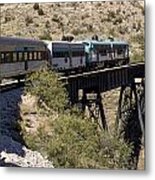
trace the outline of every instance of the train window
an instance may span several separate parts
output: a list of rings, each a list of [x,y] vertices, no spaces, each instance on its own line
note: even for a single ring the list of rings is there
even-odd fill
[[[1,53],[1,58],[0,56],[1,62],[5,62],[5,53]]]
[[[28,60],[28,53],[26,52],[24,52],[24,60]]]
[[[12,57],[12,61],[15,62],[17,61],[17,53],[13,52]]]
[[[42,51],[41,54],[41,58],[42,60],[46,59],[46,55],[45,51]]]
[[[36,60],[37,60],[37,52],[33,52],[33,59]]]
[[[76,52],[72,52],[72,56],[74,57],[83,56],[83,53],[85,52],[81,51],[82,52],[78,51],[74,51]]]
[[[7,62],[11,62],[12,60],[12,53],[11,52],[7,52],[6,54],[5,52],[5,61]]]
[[[107,50],[105,49],[100,52],[101,56],[107,56]]]
[[[57,58],[64,57],[65,57],[65,54],[67,57],[68,53],[69,52],[53,52],[53,57]]]
[[[41,60],[41,52],[38,52],[38,60]]]
[[[23,53],[22,52],[18,52],[18,61],[23,61]]]
[[[33,55],[32,52],[29,52],[29,60],[32,60],[33,59]]]
[[[117,49],[117,54],[119,55],[123,54],[123,49]]]

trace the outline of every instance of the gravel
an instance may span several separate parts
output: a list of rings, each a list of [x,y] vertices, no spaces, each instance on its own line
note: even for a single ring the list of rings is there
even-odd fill
[[[38,167],[49,168],[53,168],[53,166],[52,162],[48,161],[47,158],[42,156],[39,152],[35,151],[33,151],[24,146],[24,143],[21,136],[20,135],[19,131],[19,127],[17,123],[18,120],[20,120],[19,105],[21,101],[21,96],[23,92],[23,88],[18,88],[20,89],[15,89],[11,91],[2,93],[0,95],[0,166],[9,167]]]

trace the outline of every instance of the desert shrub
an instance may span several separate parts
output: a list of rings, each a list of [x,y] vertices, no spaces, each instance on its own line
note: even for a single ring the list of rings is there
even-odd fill
[[[59,22],[59,18],[57,14],[54,14],[52,18],[52,22],[53,21],[58,23]]]
[[[33,18],[29,16],[26,16],[25,20],[26,24],[27,27],[28,25],[33,23]]]
[[[132,26],[134,30],[135,29],[136,29],[137,26],[135,22],[134,22]]]
[[[35,10],[39,10],[39,3],[35,3],[33,6],[34,11]]]
[[[126,35],[125,34],[127,31],[127,27],[123,26],[119,26],[118,28],[118,32],[122,35]]]
[[[50,120],[51,124],[49,123],[50,127],[47,129],[51,130],[47,133],[42,125],[38,130],[36,134],[26,136],[28,145],[35,150],[39,150],[40,152],[48,157],[48,159],[52,161],[55,167],[72,168],[87,168],[118,169],[122,168],[126,170],[129,166],[130,157],[132,150],[131,146],[116,137],[112,137],[106,132],[102,131],[98,131],[97,124],[91,122],[75,114],[65,114],[61,115],[54,121]]]
[[[6,15],[5,18],[5,23],[6,23],[12,20],[11,16]]]
[[[108,33],[109,35],[110,36],[115,37],[116,36],[116,32],[115,28],[110,28]]]
[[[46,31],[44,31],[42,35],[39,36],[39,39],[44,40],[52,40],[52,38],[50,33],[47,29]]]
[[[70,33],[74,35],[75,36],[79,36],[77,35],[83,34],[87,32],[87,27],[78,27],[77,26],[73,27],[70,31]]]
[[[131,61],[134,62],[139,62],[144,61],[144,52],[134,52],[132,56],[131,57]]]
[[[108,12],[108,16],[109,20],[116,18],[116,15],[114,11],[109,10]]]
[[[143,7],[141,11],[143,16],[145,15],[145,9]]]
[[[82,21],[83,20],[85,20],[85,19],[90,17],[90,14],[87,12],[85,13],[81,16]]]
[[[141,50],[144,51],[145,47],[145,41],[144,32],[141,32],[133,36],[131,36],[131,40],[130,41],[134,43],[138,43]]]
[[[49,145],[48,154],[49,157],[53,162],[56,167],[77,168],[127,168],[128,161],[130,156],[131,150],[126,144],[120,141],[116,138],[110,137],[109,134],[97,130],[97,125],[93,123],[83,119],[79,116],[73,115],[69,116],[63,115],[58,120],[53,123],[52,139]]]
[[[116,22],[118,22],[118,24],[121,24],[123,21],[121,16],[120,16],[116,18]]]
[[[48,70],[41,70],[39,71],[34,73],[30,75],[27,79],[27,86],[26,91],[31,93],[33,95],[37,96],[39,99],[38,103],[39,102],[44,102],[47,106],[48,108],[56,111],[60,111],[63,110],[67,102],[67,94],[65,89],[63,85],[59,80],[58,82],[58,76],[57,74],[53,72],[49,72]]]
[[[44,16],[44,12],[43,9],[38,9],[38,15],[42,16],[43,14]]]
[[[47,29],[51,27],[50,22],[48,19],[45,24],[45,26]]]
[[[89,24],[87,24],[87,28],[88,32],[93,32],[93,25]]]

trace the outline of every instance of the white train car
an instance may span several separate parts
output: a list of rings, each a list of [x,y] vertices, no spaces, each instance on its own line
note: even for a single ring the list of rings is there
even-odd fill
[[[42,41],[36,40],[19,38],[5,37],[0,37],[0,81],[4,78],[9,78],[16,77],[18,78],[26,74],[40,69],[47,66],[47,49],[45,45]]]
[[[72,67],[76,69],[81,69],[85,67],[86,66],[85,59],[85,47],[83,43],[81,42],[72,42],[70,43],[71,57],[72,61],[70,62],[72,63],[71,66]]]
[[[50,41],[46,42],[48,48],[50,52],[51,66],[54,70],[61,71],[72,71],[77,70],[85,66],[85,51],[84,44],[79,42],[58,41],[57,41]]]

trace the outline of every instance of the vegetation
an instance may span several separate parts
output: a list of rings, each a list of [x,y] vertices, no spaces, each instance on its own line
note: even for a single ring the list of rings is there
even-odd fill
[[[136,49],[132,50],[131,60],[134,62],[143,61],[145,60],[145,52],[144,54],[145,49],[144,34],[145,33],[141,32],[134,36],[132,36],[130,41],[132,42],[130,43],[136,43],[139,49],[139,51],[135,50]]]
[[[91,122],[89,119],[83,117],[83,116],[78,109],[73,108],[67,109],[67,94],[64,88],[64,85],[58,81],[58,76],[53,72],[49,72],[46,70],[41,70],[43,71],[34,73],[28,77],[28,81],[26,91],[27,94],[32,94],[33,96],[37,96],[38,108],[41,109],[37,111],[38,115],[37,119],[35,115],[36,120],[39,124],[35,130],[31,132],[29,129],[32,122],[31,118],[35,113],[34,112],[35,106],[33,109],[29,106],[30,110],[26,109],[28,106],[21,110],[26,114],[29,114],[30,116],[26,116],[21,112],[22,119],[21,124],[23,136],[27,145],[33,149],[39,151],[43,154],[47,156],[49,160],[53,161],[55,167],[74,168],[87,168],[118,169],[128,169],[130,166],[129,162],[131,157],[132,150],[132,146],[122,140],[112,136],[108,134],[108,132],[101,131],[96,123]]]
[[[143,132],[145,124],[145,91],[143,86],[139,86],[138,88],[137,86],[137,91],[140,101],[142,113],[142,121],[140,122],[138,115],[137,105],[135,97],[134,98],[133,93],[131,87],[127,87],[124,92],[124,97],[121,108],[121,116],[119,120],[119,130],[120,136],[122,136],[125,141],[132,143],[133,150],[132,155],[132,168],[137,169],[138,159],[139,161],[139,156],[142,144],[144,143],[143,141],[144,136]],[[131,92],[132,94],[132,99],[131,96]]]
[[[44,34],[39,35],[39,39],[42,40],[52,40],[51,34],[50,34],[49,30],[46,30],[42,33]]]
[[[4,36],[9,36],[20,35],[21,37],[36,38],[51,40],[61,40],[62,35],[71,34],[75,36],[74,40],[90,39],[93,34],[97,34],[101,39],[105,39],[111,35],[116,39],[124,40],[130,43],[131,48],[130,49],[131,54],[134,54],[133,50],[137,51],[134,53],[139,54],[143,49],[139,46],[137,49],[137,41],[129,41],[134,36],[143,33],[144,29],[144,16],[145,14],[144,1],[131,1],[113,2],[109,1],[97,2],[91,2],[53,3],[24,3],[19,5],[15,4],[5,4],[5,6],[1,6],[2,17],[1,26],[1,34]],[[138,39],[144,40],[144,36]],[[26,27],[30,26],[30,28]]]
[[[42,70],[32,74],[30,77],[28,77],[27,89],[25,90],[31,94],[38,97],[38,101],[39,105],[42,105],[42,102],[44,102],[48,108],[58,112],[62,110],[64,110],[64,108],[67,103],[67,94],[63,84],[58,81],[58,76],[57,74],[53,72],[49,72],[46,70]]]
[[[33,23],[33,21],[32,17],[28,16],[26,16],[25,21],[26,22],[26,26],[28,26],[28,25]]]
[[[44,12],[43,9],[38,9],[38,15],[42,16],[43,14],[44,16]]]
[[[40,6],[39,8],[39,3],[35,3],[33,6],[34,11],[35,10],[39,10]]]

